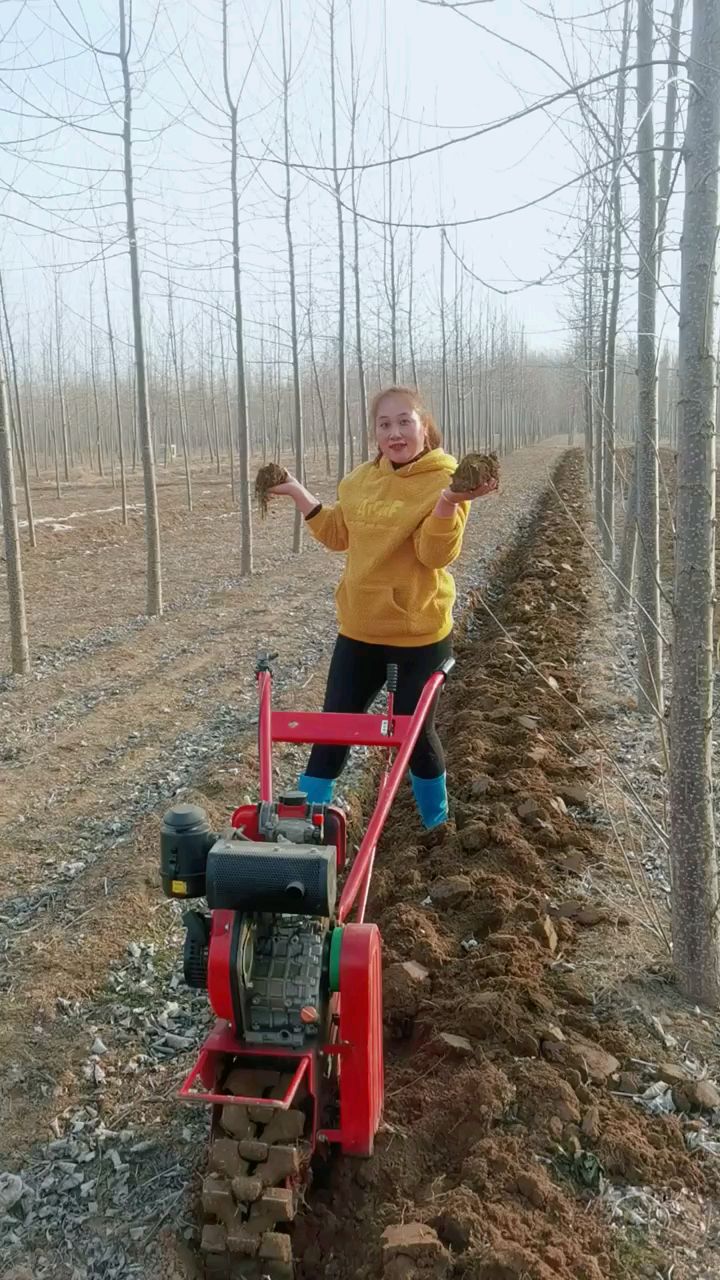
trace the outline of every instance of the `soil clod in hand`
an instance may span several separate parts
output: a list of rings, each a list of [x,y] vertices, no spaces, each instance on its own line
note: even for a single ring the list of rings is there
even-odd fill
[[[258,472],[255,483],[255,492],[259,505],[262,519],[266,518],[269,506],[268,497],[270,492],[274,487],[287,481],[289,477],[287,470],[274,462],[264,465]]]
[[[496,453],[488,454],[469,453],[462,458],[456,471],[453,476],[450,487],[454,492],[471,492],[492,480],[499,480],[499,465]]]

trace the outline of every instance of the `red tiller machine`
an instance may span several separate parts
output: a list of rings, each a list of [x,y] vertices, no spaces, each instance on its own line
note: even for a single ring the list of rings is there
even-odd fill
[[[214,834],[203,809],[179,804],[164,815],[161,839],[161,872],[165,895],[175,898],[205,898],[208,906],[185,912],[184,974],[189,986],[206,989],[217,1020],[178,1094],[184,1102],[211,1104],[213,1116],[209,1168],[201,1193],[206,1218],[202,1243],[207,1275],[283,1280],[294,1275],[289,1230],[312,1154],[331,1144],[350,1156],[371,1156],[383,1106],[383,1042],[380,932],[365,917],[377,844],[426,717],[454,662],[450,658],[428,679],[412,717],[394,714],[397,668],[389,666],[385,714],[341,714],[273,710],[271,656],[258,662],[260,801],[234,810],[227,830]],[[309,804],[304,793],[286,790],[273,800],[272,744],[283,743],[379,747],[388,753],[376,804],[351,866],[347,860],[345,815],[339,807]]]

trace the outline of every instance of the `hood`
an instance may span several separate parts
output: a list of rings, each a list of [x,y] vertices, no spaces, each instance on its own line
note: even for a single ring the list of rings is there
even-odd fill
[[[387,457],[383,457],[380,462],[380,471],[385,472],[393,472],[401,478],[432,472],[445,472],[451,475],[456,471],[458,464],[454,457],[448,454],[441,448],[435,448],[424,454],[419,458],[401,467],[395,467]]]

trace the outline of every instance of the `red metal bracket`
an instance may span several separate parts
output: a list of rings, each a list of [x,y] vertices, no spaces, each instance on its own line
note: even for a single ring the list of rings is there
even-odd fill
[[[312,1081],[312,1053],[292,1054],[278,1053],[277,1049],[256,1051],[254,1047],[238,1041],[232,1034],[221,1026],[216,1027],[201,1048],[198,1059],[178,1090],[177,1096],[186,1103],[199,1104],[261,1106],[273,1110],[285,1111],[289,1109],[296,1096],[301,1083],[307,1074],[308,1082]],[[223,1094],[210,1089],[209,1082],[215,1080],[219,1060],[229,1056],[239,1059],[253,1057],[277,1060],[279,1056],[297,1058],[297,1067],[282,1099],[273,1099]],[[204,1091],[194,1091],[193,1087],[199,1078],[205,1086]]]

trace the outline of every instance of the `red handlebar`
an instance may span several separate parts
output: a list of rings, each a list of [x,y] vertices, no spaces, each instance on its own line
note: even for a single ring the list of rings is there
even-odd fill
[[[450,658],[426,682],[412,716],[394,716],[392,691],[386,715],[273,711],[271,701],[272,674],[267,668],[258,669],[259,709],[258,737],[261,801],[272,802],[272,746],[273,742],[316,743],[347,745],[371,745],[389,751],[397,749],[396,757],[382,778],[377,802],[342,892],[337,912],[337,923],[346,921],[359,895],[358,923],[364,920],[377,845],[389,812],[409,763],[411,755],[431,707],[453,664]]]

